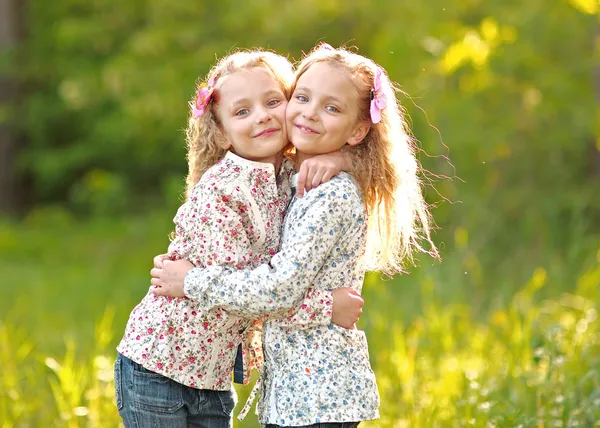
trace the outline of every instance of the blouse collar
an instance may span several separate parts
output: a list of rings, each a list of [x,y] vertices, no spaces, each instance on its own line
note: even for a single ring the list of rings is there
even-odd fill
[[[274,167],[273,164],[266,162],[260,162],[247,159],[241,157],[230,151],[227,151],[225,158],[228,161],[238,166],[250,169],[261,169],[266,171],[271,174],[275,175]]]

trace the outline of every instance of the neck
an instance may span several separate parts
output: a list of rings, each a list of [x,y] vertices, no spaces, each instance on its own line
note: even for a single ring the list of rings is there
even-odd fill
[[[283,158],[283,155],[281,151],[276,155],[275,156],[273,162],[272,162],[274,166],[275,175],[278,176],[281,166]]]

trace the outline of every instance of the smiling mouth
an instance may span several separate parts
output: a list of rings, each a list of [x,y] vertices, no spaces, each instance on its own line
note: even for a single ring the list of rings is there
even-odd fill
[[[302,133],[307,134],[319,134],[319,133],[311,128],[301,125],[296,124],[295,127],[299,129]]]
[[[267,137],[271,136],[280,131],[280,129],[272,128],[268,129],[267,129],[254,136],[254,138]]]

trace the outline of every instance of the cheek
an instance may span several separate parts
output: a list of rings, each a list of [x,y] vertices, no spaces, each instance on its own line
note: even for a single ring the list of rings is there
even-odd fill
[[[350,122],[346,120],[336,120],[332,125],[332,129],[334,129],[336,133],[337,133],[345,137],[350,135],[352,130],[352,128]]]
[[[285,121],[286,119],[286,105],[281,105],[283,106],[279,106],[274,113],[274,115],[277,119],[281,121]]]
[[[342,127],[340,121],[336,118],[332,118],[325,116],[323,120],[324,126],[326,130],[329,134],[335,135],[340,133]]]
[[[246,121],[240,121],[232,124],[231,129],[232,134],[239,137],[248,134],[249,130],[249,126],[244,122]]]
[[[289,105],[288,103],[285,113],[285,117],[288,122],[298,115],[297,107],[293,105],[290,103]]]

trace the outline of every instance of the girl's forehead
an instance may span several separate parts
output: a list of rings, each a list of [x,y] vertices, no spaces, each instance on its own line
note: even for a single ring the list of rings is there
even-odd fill
[[[222,87],[226,85],[232,81],[237,82],[245,80],[260,80],[262,81],[275,80],[269,72],[265,68],[261,67],[253,67],[249,68],[242,68],[236,69],[229,73],[221,77],[217,81],[217,87]]]
[[[300,77],[301,78],[307,75],[316,74],[324,74],[330,72],[338,68],[326,61],[318,61],[308,66],[308,67],[305,71]]]
[[[236,70],[232,73],[225,76],[217,83],[216,87],[222,91],[228,92],[230,90],[236,91],[243,90],[256,89],[256,87],[275,87],[280,88],[281,86],[280,82],[271,75],[268,71],[263,68],[257,67],[253,67],[254,68]]]
[[[357,90],[356,86],[348,72],[344,68],[334,66],[326,62],[317,62],[309,67],[297,80],[296,88],[303,88],[329,94],[335,93],[340,94],[345,94],[351,96],[356,94]]]
[[[228,103],[233,100],[231,99],[260,97],[267,93],[280,92],[285,93],[279,81],[274,78],[270,73],[263,68],[259,67],[252,67],[254,68],[236,70],[232,73],[222,77],[217,83],[215,93],[215,101],[220,102],[224,100]]]
[[[324,61],[319,61],[309,66],[302,75],[298,77],[297,83],[311,79],[314,82],[319,82],[325,79],[329,80],[342,79],[352,83],[352,77],[346,70],[344,67],[334,65]]]

